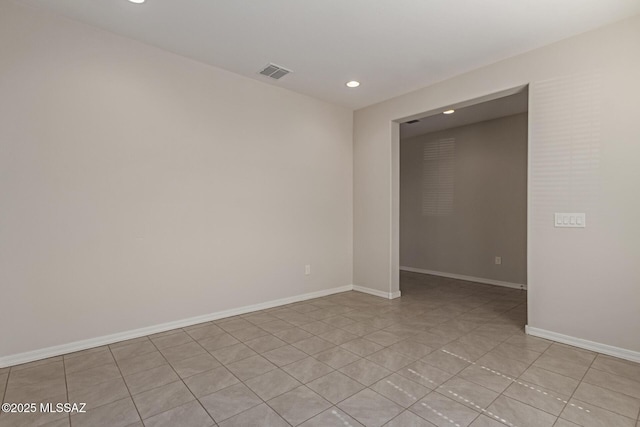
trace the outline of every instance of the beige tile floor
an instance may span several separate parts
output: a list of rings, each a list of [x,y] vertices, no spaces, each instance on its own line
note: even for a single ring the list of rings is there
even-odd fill
[[[378,426],[569,427],[573,426],[640,427],[640,365],[524,335],[523,328],[526,317],[526,294],[522,291],[410,273],[402,273],[402,298],[390,301],[360,293],[349,292],[208,323],[0,370],[0,391],[4,402],[87,402],[88,413],[75,415],[29,414],[0,414],[0,426],[237,426]]]

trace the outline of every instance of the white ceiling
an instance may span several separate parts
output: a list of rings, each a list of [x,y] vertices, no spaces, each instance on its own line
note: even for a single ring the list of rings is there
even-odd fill
[[[230,71],[353,108],[359,108],[399,95],[464,72],[639,13],[640,1],[635,0],[270,0],[148,0],[140,6],[124,0],[20,0],[19,2],[41,7]],[[255,73],[269,62],[291,69],[293,73],[276,82]],[[347,89],[343,83],[353,79],[362,81],[358,89]]]
[[[400,126],[400,138],[405,139],[424,134],[499,118],[521,113],[528,111],[528,91],[524,89],[515,94],[498,98],[490,101],[487,101],[461,108],[456,108],[454,114],[446,115],[440,112],[436,114],[419,119],[420,121],[416,123],[402,123]]]

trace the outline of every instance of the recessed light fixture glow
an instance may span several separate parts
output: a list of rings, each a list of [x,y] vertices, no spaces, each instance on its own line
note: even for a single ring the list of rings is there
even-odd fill
[[[129,2],[137,4],[141,4],[145,2],[145,0],[129,0]]]
[[[452,109],[450,109],[445,111],[442,113],[448,115],[451,114],[452,114],[456,111]]]
[[[346,83],[346,86],[350,88],[355,88],[359,86],[360,84],[360,82],[356,81],[350,81]]]

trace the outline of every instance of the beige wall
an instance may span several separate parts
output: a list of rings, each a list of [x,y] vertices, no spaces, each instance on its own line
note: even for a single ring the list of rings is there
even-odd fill
[[[296,295],[347,285],[352,282],[352,111],[215,68],[86,26],[5,1],[0,2],[0,314],[0,357]],[[312,264],[312,275],[304,276],[304,264]]]
[[[397,286],[398,229],[397,196],[399,192],[398,124],[391,122],[426,111],[439,111],[444,107],[530,83],[529,102],[530,191],[528,249],[529,326],[637,352],[640,348],[640,264],[637,257],[640,252],[640,197],[636,196],[640,179],[638,132],[640,81],[640,56],[637,49],[640,36],[640,17],[635,17],[456,77],[417,91],[356,111],[354,126],[354,284],[389,291]],[[584,229],[559,229],[553,227],[553,212],[586,212],[588,226]]]
[[[527,114],[523,113],[400,140],[400,266],[467,276],[526,285],[527,150]],[[502,265],[495,265],[495,256],[502,256]]]

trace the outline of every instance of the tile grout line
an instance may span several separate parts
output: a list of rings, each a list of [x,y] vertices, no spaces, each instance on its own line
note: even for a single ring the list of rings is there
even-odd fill
[[[177,372],[161,351],[151,339],[149,336],[146,336],[159,354],[160,354],[165,361],[167,365],[162,365],[150,368],[135,372],[130,374],[130,376],[145,372],[165,366],[168,366],[176,375],[178,379],[167,384],[158,385],[140,392],[136,394],[136,396],[154,390],[156,390],[167,385],[179,382],[182,382],[183,384],[202,408],[202,405],[198,398],[195,396],[191,390],[186,384],[183,379]],[[129,392],[130,396],[139,415],[142,422],[145,422],[141,415],[135,403],[134,395],[131,393],[125,379],[125,384]],[[164,413],[177,408],[178,407],[185,405],[191,402],[191,401],[173,408],[171,408],[153,415],[148,418],[150,418]],[[177,345],[163,348],[163,349],[177,347],[183,344],[179,344]],[[213,419],[213,418],[203,406],[203,410]],[[220,362],[212,355],[211,356],[219,363],[221,363],[221,367],[226,365],[224,365]],[[151,352],[145,353],[139,356],[152,353]],[[207,350],[203,348],[208,354],[210,353]],[[123,381],[125,376],[123,374]],[[139,357],[138,355],[133,357]],[[203,372],[209,372],[208,370]],[[198,375],[197,373],[193,375]],[[225,389],[229,387],[228,385]],[[189,343],[184,343],[185,344]]]
[[[284,420],[284,419],[277,411],[268,404],[268,402],[263,399],[259,396],[247,385],[246,386],[245,380],[242,380],[236,376],[233,372],[229,370],[227,366],[219,360],[198,342],[198,345],[204,349],[207,354],[211,355],[217,362],[221,364],[221,366],[231,373],[231,375],[239,381],[238,383],[230,385],[207,395],[199,397],[194,396],[195,399],[216,424],[218,423],[213,416],[204,406],[201,402],[200,399],[211,395],[227,389],[236,385],[241,384],[249,390],[254,394],[260,399],[262,403],[255,405],[229,417],[219,422],[227,421],[227,420],[240,415],[262,404],[263,403],[267,406],[277,414]],[[183,378],[176,373],[185,386],[193,396],[193,393],[186,383],[185,383]],[[248,357],[230,362],[229,364],[235,363],[256,356],[250,356]],[[282,368],[269,361],[271,363],[277,368],[267,372],[266,373]],[[274,396],[273,399],[282,395],[290,391],[292,390],[283,393],[277,396]],[[233,336],[231,332],[225,330],[225,334],[226,333]],[[269,360],[265,358],[260,354],[256,352],[258,356],[262,357],[266,360]],[[275,337],[271,332],[264,331],[271,335]],[[239,342],[246,346],[243,341],[239,340]],[[306,385],[300,382],[301,386],[306,386]],[[167,361],[173,370],[173,366]],[[255,378],[259,376],[248,378],[250,379]],[[239,339],[235,335],[234,338]],[[284,421],[290,424],[287,420]],[[296,363],[295,361],[290,364]],[[167,411],[161,412],[163,413]],[[238,344],[233,344],[236,345]],[[229,347],[231,346],[226,346]],[[225,348],[227,347],[222,347]],[[207,372],[209,371],[204,371]],[[197,375],[199,374],[194,374]]]
[[[576,407],[581,410],[583,410],[589,413],[591,410],[572,404],[568,403],[568,401],[541,390],[538,388],[522,382],[516,379],[511,378],[505,375],[486,367],[481,366],[482,369],[489,371],[506,379],[523,386],[537,392],[541,393],[546,396],[553,398],[565,404],[568,404],[572,406]]]
[[[114,363],[118,369],[129,394],[129,396],[133,402],[140,417],[140,420],[143,420],[137,408],[137,405],[135,405],[135,401],[128,385],[125,379],[125,376],[120,368],[117,360],[113,354],[111,347],[107,346],[111,354],[114,359]],[[129,375],[130,376],[145,372],[164,366],[163,365],[158,366],[134,372]],[[136,395],[160,388],[167,384],[157,386],[136,394]],[[144,356],[153,352],[147,352],[149,353],[144,353],[140,355],[122,359],[123,360],[131,359],[137,357]],[[119,399],[114,402],[111,402],[104,404],[96,406],[97,408],[126,399],[127,398],[122,398],[124,399]],[[109,365],[109,363],[97,366],[96,368]],[[173,368],[165,358],[167,365],[173,369]],[[159,351],[155,345],[154,346],[164,359],[164,356]],[[110,380],[103,381],[99,384],[110,381],[113,379],[108,379]],[[170,382],[172,383],[178,382],[178,380]],[[95,369],[93,368],[85,369],[86,370]],[[150,336],[145,336],[146,339]],[[175,409],[176,408],[172,408],[168,410]],[[182,378],[179,376],[178,374],[178,378]],[[82,372],[81,370],[77,372]],[[167,412],[164,411],[160,413]],[[171,347],[166,347],[169,348]]]
[[[2,397],[1,401],[0,399],[0,404],[5,403],[5,399],[9,383],[9,381],[11,377],[11,372],[12,370],[10,366],[7,372],[7,379],[3,388]],[[0,411],[0,419],[4,416],[5,418],[6,416],[3,411]]]
[[[113,354],[112,350],[110,346],[107,346],[117,368],[120,373],[121,377],[122,380],[125,385],[126,388],[129,395],[129,398],[133,404],[135,408],[139,418],[140,422],[144,421],[137,406],[134,399],[130,389],[125,379],[117,360]],[[105,405],[100,405],[103,406]]]
[[[453,353],[447,351],[443,349],[440,350],[443,351],[468,363],[472,365],[476,365],[476,363],[468,359],[462,357]],[[510,399],[514,399],[504,394],[508,387],[501,392],[496,392],[497,394],[496,398],[493,399],[492,403],[496,401],[498,398],[503,397]],[[536,410],[546,412],[528,403],[515,399],[517,401]],[[485,386],[474,381],[459,377],[460,378],[466,381],[469,381],[481,387],[487,388]],[[501,343],[506,343],[509,339],[517,334],[517,332],[504,339]],[[559,417],[553,414],[547,412],[549,415],[554,416],[557,420]],[[532,366],[534,362],[528,365],[528,368]],[[458,376],[457,373],[454,377]],[[519,331],[523,331],[520,328]],[[489,353],[487,352],[485,355]]]
[[[478,409],[484,413],[489,414],[493,418],[507,424],[511,427],[516,427],[514,424],[495,414],[487,409],[480,406],[474,402],[467,399],[457,393],[450,390],[446,390],[455,397],[462,400],[466,403],[468,403]],[[497,398],[492,401],[492,403],[495,402]]]
[[[309,388],[307,384],[300,382],[300,386],[293,388],[295,389],[301,387],[305,387],[313,392],[318,395],[329,404],[330,404],[330,408],[329,409],[333,408],[337,408],[337,404],[333,404],[333,403],[328,401],[322,396],[317,393],[312,389]],[[309,354],[299,348],[292,345],[294,343],[288,344],[290,343],[287,344],[299,350],[320,363],[326,364],[317,360],[314,355]],[[264,403],[276,413],[280,416],[283,417],[268,403],[269,402],[262,399],[263,403]],[[251,408],[249,408],[229,418],[232,418],[241,414],[251,409],[255,408],[255,406]],[[327,374],[325,375],[328,375],[334,372],[341,372],[331,366],[327,365],[328,366],[333,370]],[[306,332],[310,333],[314,336],[318,337],[319,336],[315,334],[299,327],[300,326],[293,326],[295,327],[303,330]],[[246,387],[253,392],[250,387],[247,386],[244,381],[238,378],[239,381]],[[293,390],[293,389],[276,396],[268,400],[271,400],[283,395]],[[296,361],[286,365],[284,365],[281,367],[276,365],[278,367],[275,369],[282,369],[282,367],[286,366],[288,366],[297,362],[299,361]],[[320,414],[316,414],[302,422],[305,422]],[[363,390],[366,389],[371,389],[366,385],[359,383],[364,386]],[[332,350],[330,349],[326,349],[328,350],[323,350],[317,353],[314,354],[316,354],[323,353],[321,352]],[[347,399],[352,396],[350,396],[337,403],[339,403]],[[276,336],[271,333],[272,332],[267,331],[272,336]],[[335,346],[331,349],[339,347],[338,345],[333,345]],[[358,355],[357,356],[361,358],[359,359],[363,359],[365,358]],[[282,319],[278,319],[287,323],[289,323]],[[362,336],[357,336],[359,337],[355,339],[362,338]],[[261,357],[265,357],[261,355],[263,354],[258,353]],[[358,382],[358,381],[352,378],[350,379],[354,380]],[[303,340],[299,340],[295,342],[302,341]],[[230,363],[235,363],[236,361],[232,362]],[[284,372],[288,374],[287,372],[283,370]],[[308,382],[311,382],[315,380],[312,380]],[[345,349],[344,349],[342,350],[349,351]],[[295,379],[299,381],[296,377]],[[349,311],[353,311],[355,310],[351,310]],[[314,322],[310,322],[308,323],[312,323]],[[243,344],[245,343],[241,341]],[[323,412],[325,411],[321,411],[321,413]],[[243,360],[245,359],[240,359]],[[303,360],[305,359],[300,359]],[[223,390],[218,390],[221,391]],[[227,420],[222,420],[225,421]],[[288,423],[286,420],[285,421]]]
[[[569,403],[575,392],[582,383],[584,378],[597,357],[596,355],[583,375],[581,380],[579,380],[577,385],[569,397],[565,400],[544,392],[536,388],[534,389],[563,403],[563,406],[558,415],[548,412],[547,411],[536,407],[526,402],[524,402],[518,399],[514,399],[521,403],[531,407],[535,409],[540,410],[556,417],[556,422],[561,419],[562,414],[568,405],[582,410],[588,413],[590,413],[589,409],[582,408],[581,406]],[[530,364],[527,369],[534,366],[535,362],[545,354],[556,342],[551,341],[549,346]],[[575,378],[569,377],[543,368],[537,367],[537,368],[575,381]],[[509,379],[511,379],[503,375],[487,368],[483,367],[483,368]],[[533,390],[534,388],[526,384],[520,383],[518,380],[518,383]],[[513,399],[505,394],[506,389],[499,395]],[[453,356],[460,357],[455,355]]]
[[[169,361],[165,358],[165,360],[170,367],[172,368],[180,380],[194,397],[197,402],[198,400],[198,402],[209,415],[213,420],[213,417],[203,406],[201,402],[200,403],[200,398],[208,396],[219,392],[228,389],[228,388],[238,384],[242,384],[243,385],[253,393],[255,394],[255,393],[250,387],[245,384],[245,381],[242,380],[233,374],[233,372],[229,371],[229,370],[225,364],[220,361],[210,352],[199,343],[199,342],[189,335],[187,331],[183,331],[185,332],[196,342],[201,346],[206,353],[210,355],[219,363],[220,363],[220,367],[224,368],[232,374],[239,382],[235,384],[230,385],[214,392],[200,397],[196,397],[188,386],[184,381],[187,378],[204,373],[211,371],[212,370],[203,371],[202,373],[196,374],[193,375],[185,378],[182,378],[175,370]],[[243,413],[260,405],[261,404],[259,404],[247,409],[224,420],[222,421],[225,421],[230,418],[232,418]],[[256,357],[254,356],[251,356],[233,361],[228,364],[230,364],[235,363],[240,361],[245,360],[251,357]],[[264,403],[268,405],[266,401],[261,398],[256,394],[257,397]],[[281,368],[274,364],[275,367],[277,368],[267,372],[267,373]],[[232,335],[232,333],[225,330],[225,333]],[[256,352],[258,356],[260,356],[264,358],[261,354]],[[164,359],[164,355],[161,352],[159,348],[158,350],[162,355]],[[243,341],[239,342],[245,345]],[[274,396],[274,398],[280,396],[279,394],[278,396]],[[159,414],[166,412],[168,411],[164,411]],[[160,386],[153,389],[158,388],[163,386]],[[172,408],[168,410],[175,409],[176,408]],[[256,378],[254,377],[253,377],[249,379]],[[269,334],[273,336],[270,332]],[[238,344],[233,344],[232,346]],[[168,347],[166,348],[170,348],[172,347]],[[215,420],[214,418],[214,422],[216,422]],[[148,391],[147,389],[145,392]],[[284,394],[283,392],[281,395]],[[155,347],[155,342],[154,345]],[[222,347],[225,348],[227,347]],[[291,362],[294,363],[296,362]],[[213,368],[216,369],[218,368]]]
[[[480,368],[518,384],[538,392],[555,399],[566,404],[576,407],[589,413],[590,410],[567,402],[571,399],[565,400],[563,399],[541,390],[538,388],[522,382],[517,379],[512,378],[494,370],[478,364],[460,356],[442,349],[442,351],[454,357],[456,357],[467,362],[480,367]],[[499,395],[504,395],[504,390],[501,394]]]
[[[625,377],[621,375],[606,371],[597,368],[592,366],[595,362],[595,358],[593,362],[588,369],[584,376],[583,375],[583,380],[580,380],[580,383],[584,382],[584,378],[589,370],[593,370],[610,375],[616,376],[618,377],[625,378],[636,383],[640,386],[640,381],[636,381],[633,379]],[[636,400],[640,400],[640,396],[638,397],[631,395],[621,391],[610,389],[603,385],[593,384],[589,382],[585,382],[587,384],[605,389],[611,391],[622,394],[628,397],[632,398]],[[599,355],[602,353],[596,353]]]
[[[65,382],[65,384],[66,402],[69,403],[69,392],[67,379],[66,368],[66,362],[64,356],[62,358],[63,367],[63,371]],[[69,424],[71,427],[71,415],[70,413],[66,416],[68,417]]]
[[[567,401],[568,402],[571,400],[582,383],[588,372],[591,367],[595,361],[597,357],[597,355],[596,355],[589,365],[589,366],[585,371],[578,383],[578,384],[573,391]],[[566,409],[567,403],[565,403],[565,405],[563,409],[558,416],[558,420],[560,417],[564,412]],[[577,405],[571,404],[574,408]],[[593,405],[596,406],[597,408],[597,405]]]
[[[572,398],[574,397],[575,393],[582,384],[588,384],[628,396],[636,400],[640,401],[639,399],[621,392],[597,385],[586,382],[584,380],[588,372],[592,369],[602,372],[607,372],[605,371],[601,371],[593,367],[593,365],[601,353],[593,352],[595,356],[592,360],[582,376],[580,380],[552,371],[539,367],[539,369],[576,381],[578,381],[578,383],[565,402],[565,400],[561,400],[564,404],[562,409],[557,417],[559,419],[565,419],[560,417],[568,405],[580,409],[590,412],[588,409],[585,409],[575,404],[569,403]],[[588,402],[584,402],[593,406],[623,417],[633,420],[626,415],[617,412],[613,409],[607,408],[603,408],[596,404]],[[542,357],[551,346],[559,343],[551,341],[551,343],[543,353],[538,357]],[[573,350],[573,346],[565,345],[560,343],[562,347],[566,347]],[[559,357],[555,357],[565,361],[571,362],[570,360]],[[582,351],[581,349],[576,351]],[[533,366],[533,364],[529,366]]]
[[[167,363],[167,364],[177,376],[179,380],[194,399],[198,404],[207,414],[211,419],[217,426],[217,423],[213,417],[206,409],[188,386],[184,381],[184,379],[178,373],[173,366],[153,341],[150,337],[149,339],[152,344]],[[185,332],[181,327],[181,331],[185,333],[201,347],[206,353],[211,355],[217,362],[224,366],[221,362],[212,355],[198,342],[186,331]],[[162,411],[156,414],[150,416],[149,418],[160,415],[184,405],[191,403],[191,401],[172,408],[167,409],[166,411]],[[148,391],[153,390],[167,385],[169,384],[165,384],[140,393],[139,394],[145,393]],[[140,417],[144,425],[144,418]],[[135,402],[132,395],[132,400]],[[176,345],[172,347],[177,347]],[[170,346],[166,348],[171,348]],[[177,380],[173,382],[178,382]]]
[[[11,378],[11,368],[9,368],[9,369],[7,372],[7,378],[2,390],[2,400],[0,400],[0,403],[4,403],[4,401],[8,387],[10,378]]]
[[[527,402],[524,402],[518,399],[515,399],[505,394],[509,387],[500,392],[494,401],[501,397],[514,400],[524,405],[540,411],[545,412],[550,415],[556,418],[555,424],[559,418],[557,415],[550,413],[545,410],[536,407],[532,405]],[[484,369],[501,376],[513,382],[518,382],[519,384],[542,393],[544,393],[540,390],[532,387],[519,381],[514,380],[488,368],[482,366],[480,367]],[[542,352],[535,352],[540,353],[532,362],[527,365],[527,370],[533,366],[536,360],[538,360],[550,346],[552,343]],[[545,393],[545,394],[558,400],[564,402],[564,400],[550,395]],[[517,334],[513,334],[502,343],[506,343],[511,338]],[[461,357],[457,355],[451,354],[456,357]],[[515,360],[508,357],[507,358],[511,360]],[[475,365],[475,362],[469,362]],[[521,328],[520,331],[524,331]]]
[[[455,375],[451,377],[441,384],[438,384],[414,370],[409,368],[408,370],[409,372],[422,378],[433,384],[437,388],[432,389],[431,392],[435,392],[444,396],[444,394],[438,391],[439,388],[444,386],[444,383],[448,382],[451,378],[456,378],[456,375]],[[386,381],[390,384],[395,387],[404,392],[405,391],[400,388],[396,387],[392,382]],[[478,414],[471,422],[478,418],[481,414]],[[478,409],[483,409],[478,406],[474,404]],[[448,389],[449,393],[453,393],[449,390]],[[512,424],[511,427],[515,427]],[[495,400],[493,398],[492,402]]]
[[[419,399],[399,386],[388,380],[386,382],[399,391],[403,393],[415,401],[419,403],[423,406],[429,409],[434,413],[457,427],[461,427],[461,425],[452,419],[433,408],[429,405],[423,402],[419,402]],[[416,373],[418,375],[431,382],[434,382],[420,374]],[[435,389],[430,391],[435,392]],[[478,417],[476,416],[474,420]]]

